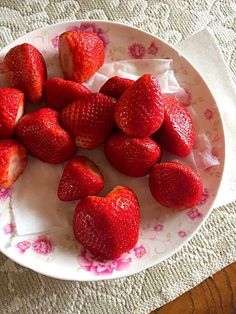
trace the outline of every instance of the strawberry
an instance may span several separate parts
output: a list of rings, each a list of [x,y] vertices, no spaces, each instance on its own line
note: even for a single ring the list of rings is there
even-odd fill
[[[147,175],[154,164],[160,161],[161,157],[161,150],[158,144],[148,137],[141,138],[135,137],[130,137],[125,134],[121,132],[117,132],[109,138],[105,145],[105,153],[106,157],[113,167],[125,175],[137,177]]]
[[[140,208],[138,200],[135,194],[128,187],[118,186],[104,197],[90,196],[81,200],[75,210],[73,221],[73,228],[76,239],[97,258],[106,260],[115,259],[132,249],[137,244],[140,222]]]
[[[104,46],[102,40],[94,33],[78,31],[67,31],[60,35],[59,40],[59,54],[61,66],[64,74],[65,78],[74,81],[76,81],[81,83],[86,81],[102,66],[104,62],[105,52]]]
[[[8,188],[14,183],[24,170],[26,166],[27,162],[27,153],[25,148],[20,144],[16,141],[7,139],[5,140],[0,141],[0,189],[6,189]]]
[[[188,155],[191,151],[193,147],[195,134],[193,122],[191,117],[186,107],[181,104],[175,97],[171,96],[163,96],[164,116],[164,120],[162,125],[158,131],[154,135],[154,139],[157,139],[164,149],[170,152],[179,156],[184,157]]]
[[[17,124],[19,119],[22,117],[24,109],[24,94],[20,91],[16,89],[10,88],[0,88],[0,139],[9,138],[13,136],[15,130],[16,124]]]
[[[154,165],[151,171],[149,179],[149,184],[150,190],[155,200],[164,206],[180,210],[192,207],[197,204],[200,200],[202,192],[202,183],[201,179],[197,173],[193,169],[186,165],[176,162],[168,162],[160,164]]]
[[[122,131],[128,135],[132,136],[145,137],[150,135],[156,131],[161,125],[163,121],[164,115],[164,111],[162,105],[162,97],[159,84],[156,77],[150,74],[145,74],[132,84],[133,85],[126,89],[117,103],[115,109],[115,120],[118,126]]]
[[[3,65],[7,80],[11,87],[14,87],[24,92],[26,99],[33,103],[37,103],[41,100],[43,92],[43,86],[46,80],[47,76],[46,64],[42,55],[35,47],[27,43],[23,43],[25,44],[18,45],[9,50],[4,59]]]
[[[70,137],[68,133],[59,125],[59,113],[49,108],[44,108],[31,112],[25,115],[19,122],[17,126],[17,136],[23,143],[32,155],[42,161],[49,163],[55,164],[60,163],[68,159],[73,156],[76,152],[76,146],[73,141]]]
[[[62,176],[59,183],[58,190],[58,197],[63,201],[71,201],[86,197],[86,196],[93,195],[99,193],[103,189],[104,185],[104,180],[102,175],[98,167],[91,161],[87,158],[82,156],[76,156],[69,161],[64,168]]]
[[[114,119],[113,117],[114,113],[115,99],[104,95],[100,93],[95,93],[90,95],[89,95],[82,98],[65,107],[61,113],[61,121],[63,126],[75,139],[76,144],[80,147],[88,149],[92,149],[97,147],[103,143],[106,139],[111,131],[114,125]]]
[[[114,76],[107,80],[104,85],[100,88],[100,92],[106,95],[114,98],[118,100],[126,89],[132,85],[133,85],[134,81],[134,80],[129,79],[125,78],[122,78],[118,76]]]
[[[77,100],[86,95],[90,94],[91,92],[88,88],[81,84],[77,82],[69,81],[67,81],[61,78],[55,77],[54,78],[48,79],[46,82],[45,87],[45,91],[46,105],[51,108],[57,110],[61,110],[67,105]]]

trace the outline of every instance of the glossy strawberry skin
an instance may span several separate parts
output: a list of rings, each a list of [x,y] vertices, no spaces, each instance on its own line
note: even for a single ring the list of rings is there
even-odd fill
[[[98,193],[103,189],[104,185],[104,180],[102,175],[99,169],[92,161],[85,157],[81,156],[76,156],[69,161],[65,166],[62,176],[59,183],[58,190],[58,197],[63,201],[71,201],[86,197],[90,195],[94,195]]]
[[[55,77],[47,80],[45,86],[45,90],[46,106],[47,106],[53,109],[60,111],[66,106],[75,101],[91,93],[91,91],[85,86],[77,82],[69,81],[63,79],[61,78]]]
[[[106,139],[112,130],[114,126],[114,113],[115,99],[104,95],[100,93],[95,93],[84,97],[79,100],[74,102],[63,109],[61,113],[61,121],[63,126],[72,136],[75,140],[76,144],[80,147],[88,149],[93,149],[97,147],[103,143]]]
[[[14,87],[24,92],[26,99],[33,103],[38,103],[42,99],[43,93],[43,86],[46,80],[47,76],[47,71],[45,62],[43,57],[41,53],[33,46],[27,43],[23,43],[25,44],[18,45],[9,50],[4,59],[3,65],[5,74],[8,82],[11,87]]]
[[[161,150],[158,144],[154,141],[148,137],[141,138],[135,137],[130,137],[122,132],[117,132],[110,137],[106,143],[104,149],[106,157],[113,167],[122,173],[126,175],[131,176],[138,177],[147,175],[150,171],[151,167],[156,163],[160,161],[161,157]]]
[[[73,156],[76,152],[76,146],[72,139],[69,135],[59,124],[59,113],[49,108],[43,108],[38,110],[31,112],[25,115],[19,122],[17,126],[17,136],[33,156],[44,162],[55,164],[60,163],[68,159]]]
[[[165,111],[163,124],[154,136],[164,149],[171,153],[175,154],[181,157],[186,157],[190,153],[192,149],[194,144],[195,132],[193,122],[191,117],[186,107],[181,104],[177,99],[172,96],[163,96],[163,101],[164,111]]]
[[[82,83],[86,81],[102,66],[104,62],[105,52],[103,43],[101,39],[94,33],[78,31],[67,31],[60,35],[59,40],[59,53],[60,61],[65,78],[69,80],[76,81]]]
[[[188,166],[180,163],[174,162],[166,162],[158,165],[154,165],[151,171],[149,179],[149,184],[150,190],[154,198],[162,205],[169,208],[181,210],[195,206],[200,200],[202,192],[202,181],[198,174],[194,170]]]
[[[115,120],[118,126],[122,131],[128,135],[132,136],[143,137],[149,136],[157,130],[161,125],[163,121],[164,115],[164,111],[162,105],[162,97],[159,84],[156,77],[150,74],[145,74],[135,81],[132,86],[126,89],[118,101],[115,108]]]
[[[19,119],[22,117],[24,110],[24,94],[20,91],[16,89],[10,88],[0,88],[0,139],[2,139],[11,138],[13,135],[17,124]]]
[[[100,92],[104,94],[105,95],[112,97],[118,100],[127,88],[134,84],[134,80],[129,79],[120,77],[118,76],[114,76],[107,80],[104,85],[100,88]]]
[[[21,144],[14,140],[11,140],[8,139],[0,141],[0,189],[6,189],[10,187],[14,183],[24,170],[26,166],[27,162],[27,154],[26,150]]]
[[[117,187],[104,197],[90,196],[81,200],[75,210],[73,221],[73,228],[76,239],[98,259],[107,260],[115,259],[119,257],[124,253],[132,249],[137,244],[140,222],[140,207],[136,196],[133,191],[126,187],[119,186]]]

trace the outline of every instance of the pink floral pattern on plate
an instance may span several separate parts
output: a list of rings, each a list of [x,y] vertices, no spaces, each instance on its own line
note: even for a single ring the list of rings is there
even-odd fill
[[[54,48],[57,48],[59,44],[59,35],[54,36],[51,40],[51,43]]]
[[[23,241],[19,242],[14,246],[19,249],[20,254],[26,253],[25,252],[26,250],[30,248],[31,244],[29,241]]]
[[[129,53],[130,54],[132,58],[137,59],[142,59],[145,55],[146,51],[144,46],[143,45],[138,43],[135,43],[133,44],[128,47]]]
[[[155,56],[158,52],[159,49],[156,43],[154,41],[152,42],[151,43],[147,50],[148,54]]]
[[[145,247],[143,247],[145,246],[141,244],[133,248],[136,257],[140,259],[141,258],[148,253],[147,252],[147,251]]]
[[[131,57],[135,59],[140,59],[144,58],[147,53],[147,55],[156,56],[159,50],[159,47],[158,47],[156,42],[154,41],[153,40],[147,48],[142,44],[140,43],[133,43],[133,44],[128,46],[128,52]]]
[[[13,233],[13,232],[15,229],[15,225],[11,223],[7,224],[3,227],[3,233],[6,235]]]
[[[181,238],[183,238],[187,236],[187,232],[183,230],[179,230],[178,232],[178,236]]]
[[[212,120],[213,118],[213,111],[210,109],[206,109],[204,113],[206,119],[208,120]]]
[[[39,236],[32,244],[32,248],[37,254],[42,255],[48,255],[53,252],[55,248],[52,242],[48,237],[44,236]]]
[[[200,201],[198,205],[202,205],[206,203],[208,198],[209,198],[209,192],[207,188],[204,188],[202,193]]]
[[[164,225],[162,224],[156,224],[156,226],[155,224],[153,228],[154,230],[154,231],[158,232],[163,231],[164,227]]]
[[[115,260],[109,261],[99,261],[95,259],[94,258],[88,251],[83,248],[82,248],[80,253],[77,258],[79,264],[82,269],[91,272],[97,276],[98,275],[102,275],[111,274],[115,271],[119,271],[127,269],[132,260],[132,259],[128,253],[124,254],[119,258]]]
[[[194,207],[190,209],[187,213],[188,216],[191,221],[192,219],[192,221],[201,219],[203,216],[199,211],[197,207]]]

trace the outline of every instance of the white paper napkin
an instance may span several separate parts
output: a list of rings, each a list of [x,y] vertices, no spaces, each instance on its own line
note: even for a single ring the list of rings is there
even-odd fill
[[[65,228],[71,225],[71,219],[76,202],[63,202],[58,199],[57,192],[58,183],[62,174],[63,169],[63,165],[53,165],[42,162],[32,157],[30,159],[24,172],[18,179],[14,186],[14,192],[12,196],[11,205],[14,215],[16,230],[18,235],[23,235],[37,233],[44,231],[52,230],[52,228],[60,227]]]
[[[176,48],[193,64],[206,81],[216,101],[223,119],[225,133],[226,149],[226,154],[225,171],[219,193],[214,205],[219,206],[235,201],[236,197],[236,168],[235,164],[236,156],[236,147],[235,143],[236,135],[236,88],[225,65],[223,58],[214,37],[211,33],[210,29],[206,28],[192,37],[178,44]],[[207,49],[202,49],[202,47],[207,47]]]
[[[105,83],[107,79],[116,75],[118,76],[135,80],[142,75],[148,73],[152,73],[158,75],[158,80],[160,84],[162,92],[168,94],[176,94],[181,95],[181,99],[188,99],[189,97],[185,90],[178,83],[174,75],[173,69],[173,61],[170,59],[131,59],[129,60],[123,60],[112,63],[104,64],[98,71],[85,85],[94,92],[99,91],[100,87]]]

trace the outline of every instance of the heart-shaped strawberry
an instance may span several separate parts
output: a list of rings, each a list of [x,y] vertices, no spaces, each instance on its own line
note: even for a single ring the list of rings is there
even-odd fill
[[[103,65],[104,61],[105,52],[103,43],[101,39],[94,33],[78,31],[67,31],[60,35],[59,40],[59,55],[62,68],[65,78],[70,80],[79,82],[81,83],[86,81]]]
[[[163,121],[164,115],[164,110],[162,106],[162,97],[160,87],[157,78],[153,75],[149,74],[145,74],[136,81],[128,88],[124,92],[120,98],[117,102],[115,109],[115,120],[118,126],[122,131],[128,135],[132,136],[145,137],[150,135],[156,131],[161,125]]]
[[[69,161],[64,168],[62,176],[59,183],[58,190],[58,197],[63,201],[68,201],[77,200],[81,198],[99,193],[103,189],[104,185],[104,180],[102,175],[99,169],[92,161],[85,157],[81,156],[76,156]]]
[[[95,256],[100,259],[104,259],[108,260],[117,258],[134,247],[137,242],[138,238],[140,222],[140,207],[136,196],[133,191],[126,187],[118,186],[104,197],[90,196],[81,200],[75,210],[73,221],[73,228],[76,239]]]
[[[164,119],[163,123],[158,131],[154,134],[154,138],[161,144],[163,148],[169,152],[177,155],[183,157],[187,156],[191,151],[193,147],[194,143],[195,133],[193,122],[191,117],[188,111],[175,97],[163,95]]]

